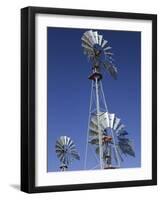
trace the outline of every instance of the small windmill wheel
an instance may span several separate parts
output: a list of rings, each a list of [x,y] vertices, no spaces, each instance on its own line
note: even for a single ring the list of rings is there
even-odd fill
[[[56,152],[57,156],[61,163],[60,168],[62,171],[66,171],[68,168],[68,167],[72,162],[72,161],[76,159],[76,160],[80,160],[80,157],[76,149],[76,147],[74,143],[69,137],[65,136],[61,136],[56,142],[55,149],[56,147]]]

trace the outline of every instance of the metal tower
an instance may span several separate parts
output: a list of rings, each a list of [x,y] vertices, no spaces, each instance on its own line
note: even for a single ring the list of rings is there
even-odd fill
[[[117,69],[114,65],[112,55],[113,55],[110,51],[111,47],[109,46],[107,41],[103,39],[103,36],[98,34],[98,32],[90,30],[85,32],[81,38],[82,42],[82,46],[84,50],[84,52],[87,56],[91,62],[92,66],[92,74],[88,78],[92,81],[91,88],[91,92],[89,114],[87,136],[86,149],[85,156],[84,169],[87,169],[88,150],[92,145],[96,159],[98,159],[98,165],[92,168],[106,169],[119,168],[120,166],[120,162],[123,161],[122,154],[128,154],[135,157],[134,151],[132,147],[131,142],[126,136],[128,134],[125,130],[125,126],[124,126],[119,118],[113,113],[109,113],[106,102],[102,84],[102,79],[103,77],[101,71],[102,65],[105,70],[107,70],[110,75],[115,79],[117,78]]]

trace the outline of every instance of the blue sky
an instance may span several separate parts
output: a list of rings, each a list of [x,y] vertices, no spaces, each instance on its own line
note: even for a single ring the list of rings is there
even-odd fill
[[[91,72],[91,65],[84,54],[81,45],[81,38],[83,34],[88,29],[82,29],[60,28],[48,27],[47,31],[48,39],[47,53],[48,61],[48,80],[47,85],[48,97],[48,128],[47,161],[47,172],[59,171],[60,162],[57,158],[55,151],[55,143],[58,138],[63,135],[66,135],[72,138],[75,143],[80,154],[80,161],[74,161],[68,170],[82,170],[84,162],[88,118],[91,82],[88,77]],[[140,68],[141,58],[141,33],[138,32],[103,30],[99,30],[99,33],[102,34],[105,39],[109,41],[110,46],[112,46],[112,50],[118,71],[118,79],[114,80],[103,70],[103,78],[102,82],[109,112],[114,112],[117,116],[121,118],[126,127],[127,132],[129,132],[129,137],[134,141],[135,153],[136,154],[135,158],[129,156],[125,158],[122,167],[140,167],[141,148],[140,143],[141,143],[140,138],[141,134],[140,129],[140,108],[141,104],[140,87],[141,66]]]

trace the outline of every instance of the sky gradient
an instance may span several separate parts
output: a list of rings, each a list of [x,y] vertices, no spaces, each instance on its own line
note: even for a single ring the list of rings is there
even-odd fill
[[[47,51],[48,73],[47,88],[48,94],[47,99],[48,105],[48,128],[47,161],[47,172],[59,171],[60,163],[55,152],[55,143],[58,138],[63,135],[69,136],[75,143],[80,155],[80,161],[75,160],[69,168],[69,170],[82,170],[84,165],[84,161],[86,141],[88,120],[91,83],[88,77],[91,72],[91,65],[87,58],[83,53],[83,49],[81,46],[81,38],[83,34],[87,29],[60,28],[48,27],[47,31],[48,41]],[[129,138],[134,142],[135,152],[135,158],[129,156],[124,158],[124,162],[120,165],[123,167],[140,167],[141,148],[140,143],[141,143],[140,138],[141,134],[140,129],[140,109],[141,103],[140,90],[141,52],[141,33],[138,32],[103,30],[99,30],[99,32],[108,41],[110,46],[112,46],[112,50],[118,71],[118,79],[114,80],[109,76],[107,72],[103,71],[103,78],[102,82],[109,112],[114,112],[122,121],[126,125],[126,129],[129,134]]]

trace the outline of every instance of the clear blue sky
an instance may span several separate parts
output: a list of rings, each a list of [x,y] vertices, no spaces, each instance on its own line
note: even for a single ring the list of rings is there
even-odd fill
[[[55,142],[60,136],[65,135],[71,137],[74,141],[80,154],[81,160],[79,161],[74,161],[69,170],[83,170],[85,150],[87,129],[91,81],[87,78],[91,71],[91,66],[83,52],[81,45],[81,37],[87,29],[56,28],[52,27],[48,27],[47,31],[48,33],[48,48],[48,84],[47,88],[48,94],[48,139],[47,150],[48,154],[47,167],[48,172],[59,170],[60,163],[55,152]],[[125,157],[122,167],[140,167],[141,148],[140,145],[140,108],[141,104],[140,89],[140,84],[141,69],[140,65],[141,61],[141,33],[138,32],[103,30],[99,30],[99,33],[102,34],[105,39],[109,41],[110,46],[112,46],[112,50],[118,71],[118,80],[113,80],[106,72],[102,73],[104,77],[102,81],[109,112],[114,112],[117,116],[121,118],[126,127],[127,132],[129,132],[129,136],[134,142],[136,157]]]

